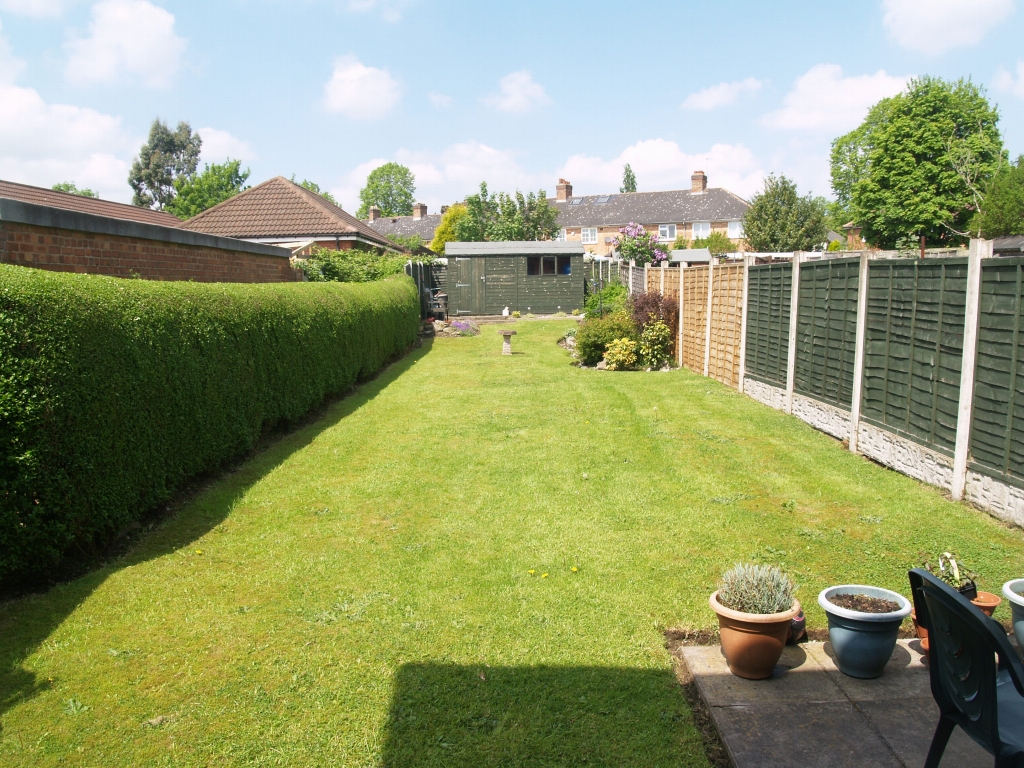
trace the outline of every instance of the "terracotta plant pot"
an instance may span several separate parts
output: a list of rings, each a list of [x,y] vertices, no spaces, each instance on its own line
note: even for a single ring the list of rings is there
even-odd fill
[[[731,672],[741,678],[757,680],[771,677],[784,649],[792,620],[801,610],[799,602],[795,600],[789,611],[772,614],[749,614],[727,608],[718,602],[717,590],[708,600],[712,610],[718,615],[722,647]]]
[[[922,641],[922,647],[927,647],[926,645],[928,638],[928,630],[917,623],[916,610],[911,610],[911,618],[915,628],[919,640]]]
[[[995,608],[1003,602],[1000,597],[992,593],[981,591],[977,591],[977,597],[970,601],[988,616],[992,618]]]

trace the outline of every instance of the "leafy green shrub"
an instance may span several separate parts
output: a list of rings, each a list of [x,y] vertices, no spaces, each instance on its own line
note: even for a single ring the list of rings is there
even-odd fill
[[[609,370],[628,370],[635,367],[637,360],[637,342],[629,338],[620,338],[612,341],[608,344],[604,355],[604,359]]]
[[[718,256],[736,251],[737,247],[728,237],[726,233],[720,232],[712,232],[707,237],[694,239],[689,247],[696,249],[708,249],[713,256]]]
[[[755,614],[770,614],[788,611],[792,606],[796,586],[777,566],[738,564],[723,575],[718,592],[718,600],[721,605],[740,612]]]
[[[670,358],[670,349],[672,341],[672,335],[668,325],[652,317],[652,320],[645,325],[642,332],[639,347],[640,360],[643,366],[658,369],[664,366]]]
[[[616,339],[625,338],[635,339],[637,331],[632,319],[623,312],[603,316],[588,317],[579,327],[576,337],[576,349],[580,362],[584,365],[596,365],[603,357],[609,343]]]
[[[588,318],[600,315],[602,306],[605,315],[620,312],[625,308],[628,297],[627,287],[619,282],[610,282],[599,292],[588,295],[585,302],[584,310]]]
[[[519,310],[516,310],[512,312],[512,317],[516,319],[517,319],[521,318],[522,314]]]
[[[74,275],[0,264],[0,587],[52,575],[68,550],[92,552],[147,511],[166,501],[185,481],[251,449],[265,426],[299,418],[330,395],[342,393],[359,380],[371,375],[417,340],[420,303],[413,282],[404,276],[366,285],[316,284],[209,284],[128,280],[92,275]]]
[[[355,249],[347,251],[337,251],[316,247],[310,257],[303,259],[295,259],[294,263],[306,276],[310,282],[372,282],[403,273],[409,255]]]

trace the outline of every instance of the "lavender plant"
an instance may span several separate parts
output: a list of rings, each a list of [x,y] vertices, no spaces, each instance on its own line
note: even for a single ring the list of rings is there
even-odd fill
[[[653,233],[646,230],[642,225],[631,222],[628,225],[619,229],[619,235],[613,241],[613,246],[618,250],[621,257],[628,261],[635,260],[637,264],[658,264],[668,259],[668,254],[660,248],[657,236]]]
[[[790,610],[797,587],[782,570],[775,566],[748,564],[737,564],[723,575],[718,592],[718,602],[727,608],[745,613],[756,614],[772,614]]]

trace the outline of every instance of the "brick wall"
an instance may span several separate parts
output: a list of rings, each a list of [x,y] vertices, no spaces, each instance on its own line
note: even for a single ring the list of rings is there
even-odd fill
[[[255,253],[115,235],[71,230],[5,221],[0,221],[0,262],[53,270],[170,281],[189,280],[200,282],[283,282],[301,279],[286,258]]]
[[[285,282],[302,280],[301,273],[291,267],[288,250],[260,244],[196,233],[176,228],[102,216],[0,197],[0,262],[57,271],[98,274],[129,278],[134,277],[153,280],[211,282]]]

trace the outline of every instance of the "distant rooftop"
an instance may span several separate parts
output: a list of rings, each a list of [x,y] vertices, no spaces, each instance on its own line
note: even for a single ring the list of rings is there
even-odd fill
[[[29,185],[0,180],[0,197],[13,200],[94,215],[168,227],[179,227],[183,223],[172,214],[147,208],[77,195]]]
[[[465,256],[476,255],[481,256],[551,254],[561,254],[584,255],[583,245],[578,241],[506,241],[502,242],[447,242],[446,247],[446,256]]]

